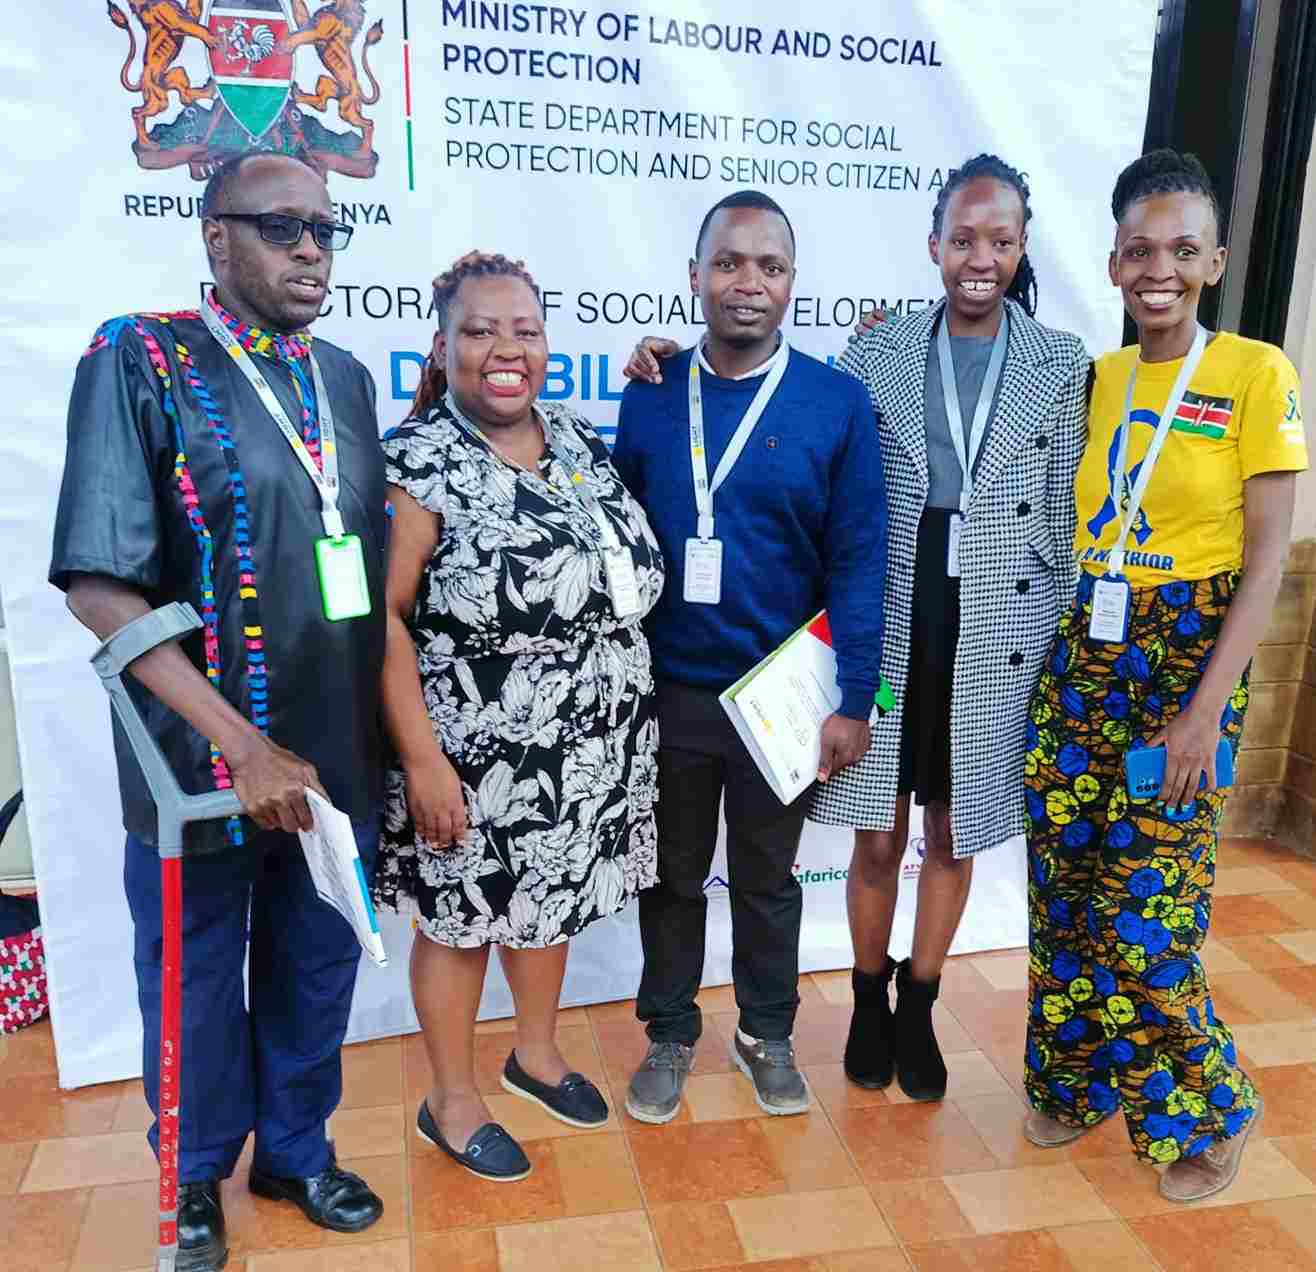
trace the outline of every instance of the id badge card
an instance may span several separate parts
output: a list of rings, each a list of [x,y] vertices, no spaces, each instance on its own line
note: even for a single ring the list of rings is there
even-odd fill
[[[369,615],[372,609],[361,540],[358,535],[350,534],[339,537],[318,539],[315,544],[316,565],[324,615],[330,621],[339,621]]]
[[[946,574],[950,578],[960,578],[960,572],[959,547],[965,519],[962,513],[952,513],[949,521]]]
[[[603,559],[608,589],[615,615],[619,618],[627,618],[639,613],[641,606],[636,573],[630,552],[620,547],[603,550]]]
[[[1088,634],[1091,640],[1109,643],[1127,643],[1131,605],[1131,588],[1127,578],[1106,576],[1097,579],[1094,584]]]
[[[686,542],[683,598],[687,603],[716,605],[720,603],[723,553],[723,542],[717,539],[690,538]]]

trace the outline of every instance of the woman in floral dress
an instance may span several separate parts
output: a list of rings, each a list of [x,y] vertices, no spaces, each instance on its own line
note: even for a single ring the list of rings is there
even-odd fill
[[[547,352],[540,295],[523,267],[502,257],[471,253],[434,281],[438,330],[410,418],[383,443],[395,515],[389,572],[384,704],[397,759],[388,777],[384,836],[375,887],[380,904],[417,917],[411,984],[435,1080],[417,1115],[420,1134],[476,1174],[498,1179],[522,1178],[531,1166],[518,1144],[489,1117],[474,1073],[474,1026],[491,944],[496,946],[518,1010],[516,1039],[501,1084],[572,1125],[597,1126],[609,1113],[598,1089],[564,1063],[553,1034],[569,939],[594,920],[615,913],[656,879],[656,729],[649,650],[640,625],[663,589],[663,561],[643,511],[624,489],[599,438],[585,421],[561,405],[534,404],[545,377]]]

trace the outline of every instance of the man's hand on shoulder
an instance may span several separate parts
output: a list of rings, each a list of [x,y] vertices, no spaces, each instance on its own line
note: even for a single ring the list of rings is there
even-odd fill
[[[663,383],[659,359],[666,359],[680,352],[680,345],[675,341],[653,336],[645,336],[638,342],[622,372],[626,378],[644,383],[657,384]]]
[[[821,749],[818,773],[818,780],[825,783],[834,774],[855,763],[865,755],[871,742],[871,733],[868,721],[852,719],[838,714],[833,714],[824,721],[821,733]]]
[[[226,755],[236,791],[247,814],[264,830],[280,830],[290,833],[313,828],[313,820],[305,795],[305,788],[309,787],[328,799],[314,766],[293,753],[264,738],[258,738],[236,756]]]

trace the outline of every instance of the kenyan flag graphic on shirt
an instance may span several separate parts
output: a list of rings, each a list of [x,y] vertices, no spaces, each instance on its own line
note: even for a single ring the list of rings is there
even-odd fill
[[[206,26],[218,42],[208,53],[218,92],[226,108],[254,142],[258,142],[280,117],[292,87],[293,53],[281,47],[294,28],[285,0],[211,0]]]
[[[1218,440],[1225,437],[1234,406],[1234,400],[1230,398],[1206,396],[1189,391],[1185,394],[1171,427],[1173,431],[1192,434]]]

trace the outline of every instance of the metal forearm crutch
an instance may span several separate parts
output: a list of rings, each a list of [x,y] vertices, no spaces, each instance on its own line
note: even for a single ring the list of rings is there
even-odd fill
[[[159,1144],[159,1228],[157,1266],[160,1272],[173,1272],[178,1249],[177,1222],[179,1127],[181,1099],[182,886],[183,827],[186,823],[232,817],[243,810],[236,792],[228,789],[195,796],[185,796],[154,739],[150,736],[121,678],[130,663],[153,649],[203,626],[192,606],[174,602],[130,622],[101,644],[91,661],[109,695],[114,712],[125,733],[149,787],[157,812],[159,854],[161,861],[163,940],[158,1110]]]

